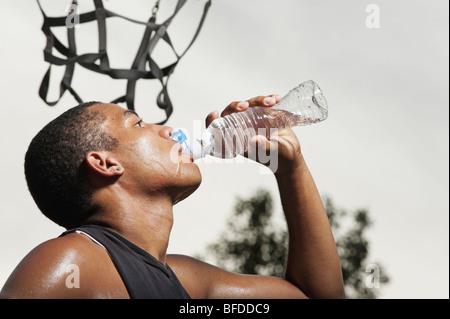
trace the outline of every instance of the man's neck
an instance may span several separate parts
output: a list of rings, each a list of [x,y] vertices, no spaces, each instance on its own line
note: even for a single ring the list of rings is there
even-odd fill
[[[86,223],[103,225],[124,237],[150,254],[164,264],[166,263],[166,253],[173,222],[173,205],[172,201],[168,196],[156,195],[143,198],[132,198],[128,199],[122,198],[111,199],[111,197],[103,204],[98,212],[88,219]]]

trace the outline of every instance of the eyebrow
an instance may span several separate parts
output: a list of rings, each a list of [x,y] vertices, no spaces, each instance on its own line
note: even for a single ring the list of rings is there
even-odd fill
[[[126,119],[131,116],[133,116],[133,115],[138,117],[139,119],[140,117],[135,111],[129,110],[125,110],[123,113],[123,115]]]

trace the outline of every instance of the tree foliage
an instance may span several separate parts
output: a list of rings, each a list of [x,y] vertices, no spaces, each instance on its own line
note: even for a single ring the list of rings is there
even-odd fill
[[[273,201],[269,192],[260,188],[254,195],[247,199],[238,198],[233,213],[227,221],[227,227],[218,240],[207,247],[207,255],[212,257],[218,266],[233,272],[283,277],[285,262],[287,254],[287,232],[286,227],[274,226],[273,219]],[[365,233],[372,224],[367,210],[359,209],[354,212],[337,209],[329,197],[324,199],[324,204],[336,242],[341,262],[343,277],[346,291],[348,298],[377,298],[380,289],[367,287],[366,281],[370,273],[366,272],[367,261],[370,245]],[[380,271],[380,283],[386,283],[390,280],[384,271]],[[383,269],[379,263],[375,263],[379,269]]]

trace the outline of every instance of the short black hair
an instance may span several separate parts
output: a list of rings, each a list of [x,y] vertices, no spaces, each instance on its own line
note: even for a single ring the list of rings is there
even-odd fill
[[[101,125],[106,119],[106,115],[94,110],[89,110],[89,107],[102,102],[88,102],[79,105],[68,110],[45,126],[32,140],[26,153],[24,166],[26,179],[30,193],[43,214],[59,225],[69,229],[81,225],[84,220],[96,211],[91,202],[93,189],[88,183],[84,167],[86,154],[91,151],[109,151],[114,149],[118,143],[117,139],[104,132]]]

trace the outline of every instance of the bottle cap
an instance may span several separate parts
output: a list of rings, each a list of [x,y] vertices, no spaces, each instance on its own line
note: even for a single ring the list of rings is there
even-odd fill
[[[188,154],[192,154],[192,152],[188,145],[187,140],[187,138],[184,132],[180,129],[178,129],[178,130],[172,133],[172,137],[171,140],[178,143],[182,145],[182,152]]]
[[[186,140],[187,142],[187,138],[185,134],[182,130],[179,129],[173,133],[172,134],[172,140],[181,144],[183,144]]]

